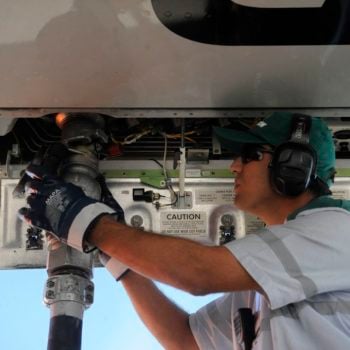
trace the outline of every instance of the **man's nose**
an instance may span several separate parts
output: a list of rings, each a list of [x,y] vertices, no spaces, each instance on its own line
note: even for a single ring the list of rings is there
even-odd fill
[[[235,158],[232,162],[230,166],[230,171],[233,173],[237,173],[241,172],[243,164],[242,162],[242,158],[240,157],[236,157],[238,158]]]

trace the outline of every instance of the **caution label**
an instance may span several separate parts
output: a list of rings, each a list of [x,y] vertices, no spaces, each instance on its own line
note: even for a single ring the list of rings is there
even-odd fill
[[[195,203],[199,205],[212,204],[218,205],[219,204],[233,204],[234,195],[233,190],[233,185],[232,188],[213,189],[203,190],[199,190],[195,192]]]
[[[170,235],[191,236],[201,236],[206,235],[207,229],[207,216],[206,212],[172,211],[170,212],[162,212],[160,219],[160,233]]]

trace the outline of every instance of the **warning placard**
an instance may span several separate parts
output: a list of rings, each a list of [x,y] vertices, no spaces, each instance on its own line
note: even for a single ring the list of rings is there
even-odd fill
[[[170,211],[168,212],[162,212],[160,219],[160,233],[170,235],[191,236],[201,236],[206,235],[207,231],[207,216],[206,212],[190,211]]]
[[[212,204],[218,205],[221,204],[233,204],[234,194],[233,189],[233,185],[232,188],[211,189],[203,190],[199,190],[195,192],[195,203],[199,205]]]

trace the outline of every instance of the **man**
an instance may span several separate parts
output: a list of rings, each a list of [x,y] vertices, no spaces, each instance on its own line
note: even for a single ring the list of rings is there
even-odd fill
[[[107,214],[113,212],[110,207],[86,197],[79,188],[50,177],[39,178],[32,182],[28,202],[31,208],[21,208],[20,217],[31,224],[49,230],[60,240],[80,250],[96,247],[112,259],[106,261],[117,269],[116,279],[129,266],[129,272],[123,275],[121,280],[137,311],[148,328],[166,349],[240,349],[243,344],[249,349],[252,340],[244,339],[243,334],[253,333],[253,349],[350,349],[350,237],[348,230],[350,223],[350,202],[331,199],[329,188],[334,176],[335,155],[331,132],[321,119],[286,113],[275,113],[246,132],[218,128],[215,131],[222,144],[237,154],[230,168],[235,175],[235,206],[259,217],[267,224],[266,228],[220,247],[209,247],[188,240],[144,232],[115,221]],[[178,308],[159,291],[152,280],[160,281],[197,295],[219,292],[225,293],[222,297],[191,315]]]

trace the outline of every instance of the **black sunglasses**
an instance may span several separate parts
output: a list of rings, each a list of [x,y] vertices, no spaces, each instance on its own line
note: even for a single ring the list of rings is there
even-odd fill
[[[273,150],[270,150],[265,148],[261,145],[251,144],[243,144],[242,148],[240,153],[233,156],[233,160],[235,160],[240,157],[242,161],[243,164],[246,164],[252,161],[260,161],[263,159],[263,155],[264,153],[273,154]]]

